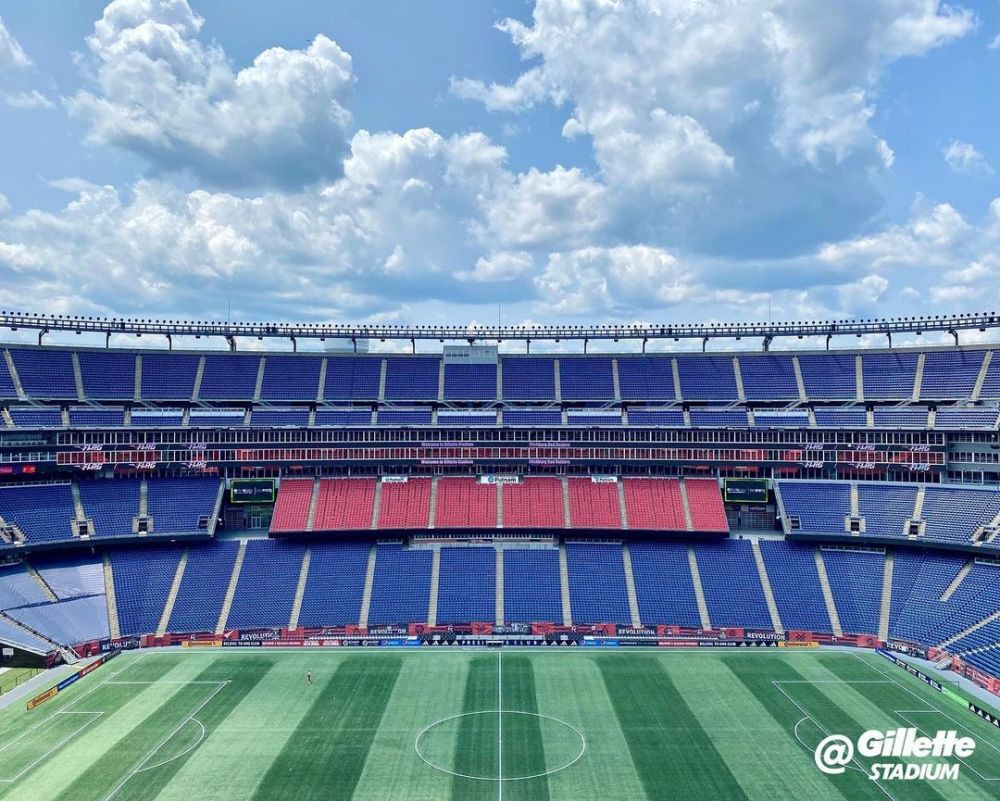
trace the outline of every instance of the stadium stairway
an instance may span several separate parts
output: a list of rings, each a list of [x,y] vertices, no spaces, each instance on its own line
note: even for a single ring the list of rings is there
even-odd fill
[[[995,621],[1000,620],[1000,609],[979,620],[962,630],[949,637],[938,644],[939,648],[945,649],[956,641],[972,633]]]
[[[438,477],[434,476],[431,480],[429,507],[429,517],[428,528],[432,529],[435,528],[436,522],[437,495],[438,483]]]
[[[377,480],[374,493],[372,514],[371,519],[370,528],[375,531],[378,528],[381,503],[383,485],[381,480]]]
[[[894,565],[893,554],[891,550],[887,550],[885,555],[878,629],[878,638],[884,642],[888,641],[890,620]],[[852,505],[856,488],[852,484]]]
[[[625,499],[625,495],[624,482],[620,480],[616,482],[617,495],[618,497],[619,514],[622,529],[629,530],[629,523]]]
[[[968,560],[959,570],[941,595],[939,601],[944,602],[948,601],[971,570],[974,564],[974,560]]]
[[[225,630],[239,578],[240,573],[245,556],[247,545],[247,540],[241,540],[239,544],[235,560],[226,593],[215,630],[215,634],[221,634]]]
[[[302,561],[291,612],[289,619],[288,628],[293,629],[297,628],[306,587],[311,559],[312,548],[308,545],[304,550]]]
[[[773,630],[780,634],[784,634],[785,630],[781,620],[759,544],[758,540],[751,540],[750,545],[760,581],[770,616]]]
[[[110,553],[105,552],[103,556],[103,572],[105,592],[107,603],[109,623],[109,636],[113,639],[121,638],[120,621],[117,604],[117,599],[111,562]]]
[[[306,531],[313,531],[317,514],[321,483],[321,479],[318,477],[313,480],[307,516],[306,525]]]
[[[622,543],[622,556],[624,569],[625,583],[628,600],[631,623],[634,628],[642,628],[640,617],[638,599],[635,584],[630,550],[627,543]],[[622,511],[624,520],[624,499],[622,496]]]
[[[26,567],[29,574],[36,582],[45,596],[52,602],[58,601],[58,598],[52,589],[44,579],[38,572],[33,565],[27,563]]]
[[[373,543],[370,548],[367,562],[363,594],[359,615],[359,627],[363,628],[367,628],[368,624],[374,580],[377,550],[376,545]],[[384,375],[384,363],[383,365],[383,377]]]
[[[572,609],[569,586],[568,560],[566,551],[566,547],[564,543],[560,543],[559,548],[559,559],[561,602],[562,606],[563,626],[572,626]]]
[[[682,477],[679,482],[679,489],[682,506],[684,514],[685,524],[685,529],[692,532],[694,528],[692,515],[688,497],[687,488],[685,480]]]
[[[700,624],[703,629],[711,629],[712,627],[701,579],[696,554],[693,547],[689,545],[688,550],[688,561],[696,600],[699,613]]]
[[[427,622],[429,626],[433,626],[437,625],[437,617],[438,595],[440,584],[440,567],[441,553],[440,548],[436,547],[433,550],[431,570],[429,599],[428,603]]]
[[[821,548],[814,548],[814,556],[821,589],[831,625],[831,629],[835,636],[839,637],[843,636],[843,631],[839,615],[827,574]]]
[[[496,548],[495,581],[495,623],[500,626],[504,625],[504,621],[505,617],[504,612],[504,552],[503,548]]]
[[[184,548],[181,553],[173,579],[156,631],[156,636],[162,636],[166,633],[171,615],[177,598],[186,567],[189,553],[188,549]]]

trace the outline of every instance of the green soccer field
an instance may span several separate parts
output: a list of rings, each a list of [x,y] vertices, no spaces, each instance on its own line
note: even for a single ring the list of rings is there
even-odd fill
[[[35,710],[8,709],[0,713],[0,798],[4,801],[177,801],[254,799],[260,801],[608,801],[640,799],[797,799],[894,799],[901,801],[997,798],[1000,793],[1000,731],[876,655],[841,652],[703,651],[603,653],[581,650],[464,651],[460,650],[267,652],[250,650],[126,653]],[[961,765],[958,781],[873,783],[859,768],[828,777],[815,766],[812,750],[826,732],[855,737],[863,731],[911,725],[929,733],[952,728],[977,739],[976,752]]]

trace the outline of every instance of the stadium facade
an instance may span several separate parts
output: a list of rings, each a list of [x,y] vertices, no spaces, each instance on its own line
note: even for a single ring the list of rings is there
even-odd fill
[[[830,642],[915,649],[1000,692],[1000,347],[958,344],[959,331],[1000,326],[994,315],[850,323],[477,331],[129,321],[3,314],[0,325],[37,331],[74,330],[107,335],[221,336],[230,351],[7,345],[0,354],[0,637],[22,657],[66,658],[125,645],[362,642],[446,643],[503,640],[571,645],[609,641],[659,645]],[[642,340],[702,339],[705,352],[517,353],[500,352],[486,340]],[[777,351],[770,346],[779,337],[885,334],[953,333],[955,346]],[[337,352],[242,351],[237,344],[245,338],[336,339],[350,348]],[[353,353],[359,340],[465,339],[434,354]],[[712,340],[725,336],[760,337],[761,350],[712,351]]]

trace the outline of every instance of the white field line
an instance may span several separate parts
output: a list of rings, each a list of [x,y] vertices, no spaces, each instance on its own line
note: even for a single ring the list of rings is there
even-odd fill
[[[172,730],[152,749],[146,755],[115,787],[105,798],[104,801],[110,801],[125,785],[131,778],[144,769],[153,756],[189,722],[223,689],[231,682],[227,680],[218,682],[215,690],[211,693],[183,720]]]
[[[502,801],[503,795],[503,741],[502,743],[503,731],[502,723],[503,717],[502,690],[502,648],[498,648],[498,704],[497,704],[498,716],[498,801]]]
[[[780,692],[808,719],[813,723],[816,728],[826,736],[830,735],[829,731],[820,724],[817,719],[813,716],[798,702],[779,685],[786,682],[776,680],[771,683]],[[880,781],[873,779],[872,782],[892,801],[897,800]],[[855,756],[852,760],[853,769],[860,771],[867,776],[868,772],[861,765]],[[797,734],[797,727],[803,720],[799,720],[793,732],[800,744],[804,744]],[[812,684],[810,680],[795,680],[787,683]],[[828,682],[833,683],[849,684],[853,682],[845,681],[843,682]]]

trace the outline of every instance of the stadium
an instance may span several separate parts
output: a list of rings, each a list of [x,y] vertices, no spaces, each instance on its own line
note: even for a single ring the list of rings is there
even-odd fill
[[[465,328],[240,324],[2,313],[0,326],[38,339],[4,344],[0,361],[0,689],[0,798],[509,799],[667,798],[994,799],[1000,776],[1000,351],[968,335],[1000,328],[996,314],[742,325]],[[857,754],[836,774],[816,768],[823,738],[900,728],[973,737],[975,751],[955,759],[952,781],[893,781],[878,765],[906,760]],[[106,347],[45,344],[57,333],[103,337]],[[919,347],[897,344],[937,332],[954,344]],[[781,348],[805,336],[826,342],[823,350]],[[175,340],[206,342],[197,350],[174,349]]]

